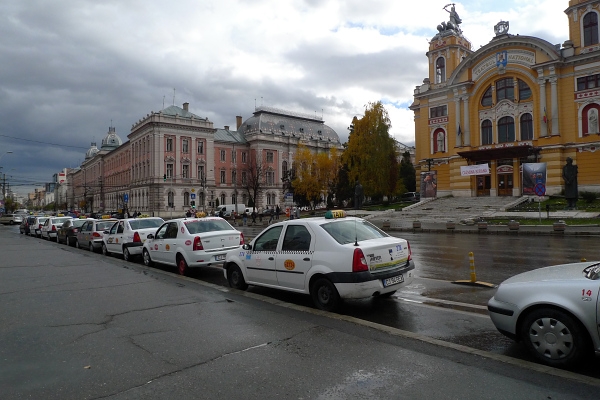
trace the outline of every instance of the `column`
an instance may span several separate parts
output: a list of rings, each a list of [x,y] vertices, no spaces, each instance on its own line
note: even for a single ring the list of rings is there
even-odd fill
[[[458,94],[458,90],[454,88],[453,94],[454,92],[455,110],[455,119],[456,117],[455,126],[455,134],[456,132],[455,141],[455,147],[461,147],[462,145],[462,138],[458,135],[458,131],[460,123],[460,98]]]
[[[470,146],[470,134],[469,111],[469,98],[470,97],[467,96],[463,97],[463,121],[464,125],[462,128],[462,133],[463,141],[462,143],[466,146]]]
[[[551,120],[552,120],[550,132],[553,134],[559,134],[559,128],[558,105],[557,83],[558,79],[554,76],[549,79],[551,86]]]
[[[547,115],[546,104],[546,90],[545,85],[547,80],[543,77],[537,80],[540,88],[539,106],[540,118],[540,137],[544,137],[548,135],[548,128],[547,130],[548,123],[543,121],[544,115]],[[543,76],[543,70],[539,69],[538,72],[538,76]]]

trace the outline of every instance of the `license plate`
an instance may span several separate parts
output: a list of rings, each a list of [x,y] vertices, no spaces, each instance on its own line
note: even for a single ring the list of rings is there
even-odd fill
[[[216,257],[215,255],[215,260],[217,261],[221,261],[225,260],[225,255],[217,255]]]
[[[404,282],[404,278],[403,275],[400,275],[396,276],[389,278],[383,280],[383,286],[386,287],[396,284]]]

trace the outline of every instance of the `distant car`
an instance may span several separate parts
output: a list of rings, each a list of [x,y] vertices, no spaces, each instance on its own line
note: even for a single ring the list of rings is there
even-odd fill
[[[578,365],[582,360],[596,352],[600,352],[600,334],[599,330],[600,320],[600,261],[558,265],[537,269],[513,276],[501,283],[493,297],[488,301],[488,311],[493,322],[499,331],[513,340],[523,342],[530,353],[543,363],[555,367],[567,367]]]
[[[86,219],[73,219],[65,221],[57,233],[57,243],[64,243],[70,246],[75,246],[76,235],[81,227],[86,221]]]
[[[44,223],[41,229],[41,235],[42,239],[53,240],[57,240],[57,232],[60,228],[64,222],[73,219],[70,217],[61,216],[63,217],[49,217]]]
[[[0,223],[5,224],[13,225],[17,224],[21,224],[23,216],[23,214],[13,213],[15,214],[5,214],[1,216],[0,217]]]
[[[118,220],[114,219],[87,219],[76,234],[75,247],[86,249],[93,252],[99,251],[102,247],[104,232],[109,229]]]
[[[401,199],[402,201],[419,202],[420,200],[420,193],[416,192],[407,192],[401,195]]]
[[[244,237],[242,233],[234,228],[224,219],[217,217],[206,217],[202,218],[180,218],[167,221],[153,234],[149,234],[143,245],[143,261],[146,266],[150,266],[155,262],[178,267],[178,272],[182,275],[186,275],[189,268],[223,264],[226,254],[229,250],[238,249],[244,244]]]
[[[347,217],[343,210],[329,211],[322,217],[288,220],[271,225],[260,233],[250,244],[244,245],[241,249],[228,252],[224,265],[224,274],[231,287],[245,290],[249,284],[310,294],[316,307],[323,310],[336,311],[342,299],[375,297],[387,297],[413,281],[415,266],[409,244],[405,239],[393,237],[361,218]]]
[[[19,229],[21,234],[30,235],[32,235],[32,228],[34,228],[35,224],[36,217],[34,216],[28,216],[24,218],[23,219]]]
[[[164,219],[157,217],[150,217],[146,218],[132,218],[116,221],[111,228],[104,232],[102,247],[102,253],[109,256],[111,253],[122,254],[125,261],[129,261],[133,258],[142,254],[142,247],[148,234],[155,233],[160,226],[164,223]]]
[[[31,234],[37,238],[41,238],[41,230],[45,222],[48,218],[49,217],[43,216],[36,216],[32,227],[30,227],[31,233]]]

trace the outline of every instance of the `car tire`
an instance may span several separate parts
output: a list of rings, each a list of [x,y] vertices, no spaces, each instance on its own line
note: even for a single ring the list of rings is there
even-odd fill
[[[238,265],[234,264],[227,269],[227,279],[230,287],[240,290],[245,290],[248,288],[248,284],[246,283],[242,272]]]
[[[178,254],[177,259],[177,266],[179,275],[186,276],[188,275],[189,271],[189,269],[184,257]]]
[[[75,243],[73,239],[74,238],[67,237],[67,244],[72,247],[76,246],[75,245]]]
[[[319,278],[311,285],[310,292],[311,296],[316,307],[325,311],[335,311],[339,307],[341,300],[340,296],[332,282],[325,278]]]
[[[127,247],[123,247],[123,257],[124,261],[132,261],[132,257],[130,253],[128,248]]]
[[[147,249],[143,249],[143,262],[145,266],[150,267],[153,265],[153,261],[152,260],[149,252]]]
[[[111,254],[107,249],[106,245],[105,244],[104,242],[102,245],[102,254],[105,256],[110,256]]]
[[[75,246],[77,249],[81,249],[80,245],[78,240],[76,238],[75,242]]]
[[[567,367],[578,363],[591,354],[591,345],[588,333],[578,320],[565,312],[554,308],[542,308],[534,310],[525,316],[520,328],[520,337],[530,353],[540,361],[553,367]]]
[[[88,249],[91,252],[95,252],[93,244],[93,242],[89,242]]]

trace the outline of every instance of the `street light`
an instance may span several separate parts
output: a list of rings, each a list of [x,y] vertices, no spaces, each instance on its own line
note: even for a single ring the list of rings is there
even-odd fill
[[[2,199],[3,201],[5,200],[5,196],[6,178],[4,174],[4,181],[2,187]],[[12,154],[14,152],[10,151],[7,151],[1,154],[0,155],[0,161],[4,155],[8,154]],[[2,168],[1,166],[0,168]]]

